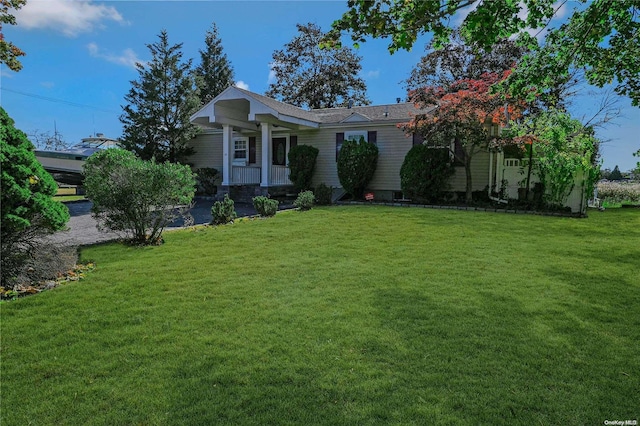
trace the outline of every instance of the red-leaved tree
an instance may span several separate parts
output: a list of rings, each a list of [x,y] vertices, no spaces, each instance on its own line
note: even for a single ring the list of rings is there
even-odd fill
[[[409,98],[421,110],[429,112],[416,114],[409,122],[398,124],[407,134],[416,134],[422,136],[424,143],[435,148],[448,148],[456,162],[464,166],[466,177],[466,194],[465,199],[467,203],[472,202],[472,184],[471,165],[473,157],[479,152],[487,149],[490,143],[499,143],[497,136],[497,126],[503,126],[510,120],[516,119],[522,115],[525,105],[522,103],[498,93],[492,93],[491,86],[507,78],[511,71],[509,70],[502,73],[484,73],[477,79],[463,79],[456,81],[446,88],[430,86],[410,91]]]

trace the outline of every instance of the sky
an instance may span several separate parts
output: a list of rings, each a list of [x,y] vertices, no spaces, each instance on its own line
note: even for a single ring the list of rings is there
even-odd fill
[[[270,72],[273,51],[281,49],[297,34],[296,24],[316,23],[325,31],[347,10],[347,0],[299,1],[118,1],[27,0],[27,4],[15,14],[18,25],[1,28],[5,37],[27,53],[22,59],[23,69],[13,73],[4,64],[0,65],[0,104],[15,121],[18,128],[29,134],[58,131],[69,145],[77,143],[83,138],[102,133],[109,137],[118,138],[123,134],[119,119],[131,81],[140,77],[134,63],[151,59],[147,45],[157,42],[160,31],[167,30],[170,44],[182,43],[183,59],[194,59],[194,66],[198,64],[206,33],[215,21],[225,51],[235,71],[236,85],[263,95],[273,77]],[[428,34],[419,38],[411,51],[387,52],[387,41],[370,39],[355,51],[362,59],[361,76],[367,84],[367,95],[374,105],[395,103],[397,97],[405,99],[406,91],[403,83],[425,52],[424,48],[430,38]],[[640,148],[640,108],[633,107],[627,98],[619,98],[622,115],[609,127],[598,130],[598,136],[605,141],[601,147],[603,168],[612,168],[617,164],[622,171],[633,169],[638,159],[631,154]],[[576,118],[591,117],[604,91],[590,88],[576,98],[572,112]],[[571,10],[570,0],[559,13],[558,22]]]

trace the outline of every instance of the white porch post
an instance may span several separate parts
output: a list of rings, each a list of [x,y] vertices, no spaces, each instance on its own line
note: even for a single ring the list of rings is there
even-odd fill
[[[261,123],[262,150],[261,175],[261,187],[268,187],[270,182],[271,168],[272,159],[271,158],[271,129],[269,123]]]
[[[232,135],[233,133],[233,129],[230,125],[224,124],[223,127],[223,157],[222,176],[223,174],[222,186],[228,186],[231,184],[230,180],[232,163],[231,144],[233,141]]]
[[[494,177],[493,171],[494,163],[494,151],[490,149],[489,156],[489,176],[488,195],[491,196],[492,192],[493,183]],[[496,192],[497,190],[497,185],[496,187]]]

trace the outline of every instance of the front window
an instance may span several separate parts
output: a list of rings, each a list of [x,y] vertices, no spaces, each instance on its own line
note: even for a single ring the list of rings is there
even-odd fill
[[[368,132],[366,131],[346,131],[344,137],[345,141],[346,140],[360,141],[361,138],[363,138],[365,142],[368,142]]]
[[[234,141],[234,156],[233,158],[235,163],[241,163],[246,164],[248,157],[248,138],[235,138]]]

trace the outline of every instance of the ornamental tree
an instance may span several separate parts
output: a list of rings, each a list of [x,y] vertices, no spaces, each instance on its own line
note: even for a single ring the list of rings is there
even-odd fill
[[[578,0],[585,5],[575,9],[566,22],[554,28],[549,26],[550,21],[565,3],[554,0],[486,1],[464,0],[422,1],[388,0],[348,0],[349,10],[338,20],[334,22],[324,45],[338,47],[342,31],[350,31],[354,43],[365,42],[365,36],[390,39],[389,49],[392,53],[399,49],[410,49],[420,34],[433,33],[437,45],[446,44],[453,29],[450,25],[458,21],[453,15],[467,13],[461,26],[461,31],[466,40],[485,48],[493,45],[497,41],[517,34],[521,43],[532,50],[509,80],[510,90],[513,95],[523,96],[531,94],[531,90],[544,91],[560,77],[567,77],[571,69],[585,69],[588,82],[599,87],[614,83],[617,94],[628,96],[636,107],[640,105],[640,45],[638,41],[640,30],[640,0]],[[541,48],[535,38],[526,31],[531,29],[548,30]]]
[[[498,143],[496,127],[507,123],[509,119],[514,119],[521,116],[525,105],[512,99],[491,92],[491,86],[508,77],[510,70],[502,73],[484,73],[477,79],[466,78],[455,81],[447,88],[430,86],[408,92],[410,100],[415,103],[417,108],[430,111],[413,116],[410,122],[398,124],[408,134],[418,134],[422,136],[425,144],[429,146],[449,149],[452,157],[460,164],[464,165],[466,180],[466,192],[465,199],[468,204],[472,201],[472,184],[471,163],[474,156],[489,146],[490,141]]]
[[[0,106],[1,207],[0,238],[1,282],[3,286],[10,284],[26,261],[33,255],[42,237],[64,228],[69,218],[69,213],[66,206],[52,199],[57,191],[57,185],[51,176],[36,159],[33,146],[24,133],[14,127],[14,122]]]

